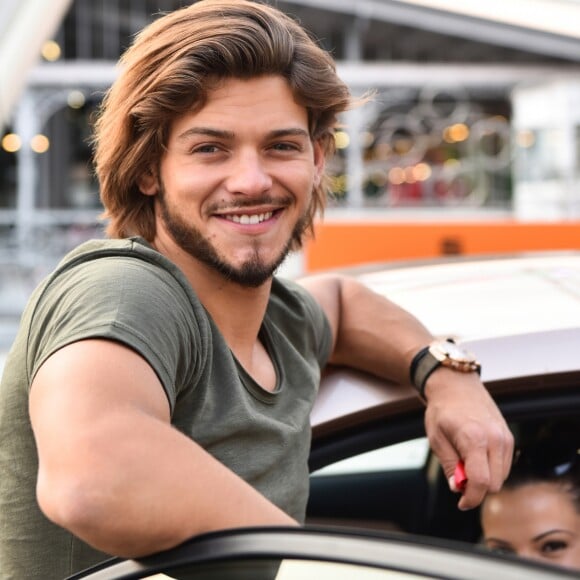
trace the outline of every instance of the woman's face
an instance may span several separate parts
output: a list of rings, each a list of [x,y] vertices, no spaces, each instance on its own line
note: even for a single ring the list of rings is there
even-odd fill
[[[506,489],[487,497],[482,507],[481,518],[485,545],[492,550],[559,565],[564,567],[580,569],[580,514],[576,510],[571,496],[561,484],[549,482],[526,483],[513,489]]]

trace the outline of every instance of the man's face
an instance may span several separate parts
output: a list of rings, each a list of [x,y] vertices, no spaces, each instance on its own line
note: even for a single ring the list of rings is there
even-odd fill
[[[265,76],[248,80],[228,79],[209,92],[206,105],[198,111],[186,114],[174,121],[170,129],[167,150],[161,162],[159,178],[144,177],[141,182],[142,193],[156,195],[157,245],[166,249],[176,245],[183,250],[196,262],[210,267],[231,281],[246,286],[259,286],[268,280],[287,255],[292,238],[302,232],[314,185],[319,181],[324,163],[323,152],[309,137],[307,111],[296,103],[285,80],[277,76]]]

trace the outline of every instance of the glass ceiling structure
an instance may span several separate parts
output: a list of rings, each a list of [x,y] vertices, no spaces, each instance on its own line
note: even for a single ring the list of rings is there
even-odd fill
[[[300,7],[320,10],[335,15],[342,15],[366,21],[380,21],[507,47],[575,62],[580,62],[580,2],[575,0],[476,0],[328,0],[271,0],[284,10]],[[0,88],[0,127],[4,123],[25,82],[28,70],[35,65],[43,42],[50,38],[73,0],[0,0]]]
[[[463,0],[459,3],[455,0],[399,0],[397,3],[424,7],[473,18],[535,30],[573,38],[580,38],[580,28],[578,24],[578,19],[580,4],[579,0],[487,0],[483,3],[479,0]]]
[[[576,0],[487,0],[483,2],[475,0],[355,0],[292,0],[278,4],[300,5],[348,14],[367,19],[377,19],[437,32],[511,47],[547,55],[580,61],[580,3]]]

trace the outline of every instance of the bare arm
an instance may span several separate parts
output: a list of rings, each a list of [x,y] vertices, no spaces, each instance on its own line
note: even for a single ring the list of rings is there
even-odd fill
[[[509,472],[513,450],[513,437],[496,405],[475,373],[464,374],[440,367],[427,380],[425,391],[428,404],[425,415],[426,432],[432,448],[437,455],[448,478],[452,475],[458,460],[463,458],[469,483],[459,502],[461,510],[479,506],[487,491],[498,491]],[[335,346],[330,362],[360,369],[401,384],[408,384],[410,364],[415,354],[432,340],[432,335],[415,317],[392,302],[373,292],[352,278],[323,275],[301,279],[300,283],[311,292],[323,308],[330,322]]]
[[[47,517],[100,550],[119,556],[133,557],[167,549],[198,533],[227,528],[256,525],[292,525],[296,522],[271,503],[240,478],[213,458],[198,445],[172,427],[169,422],[169,406],[161,384],[150,366],[135,352],[115,342],[102,340],[86,340],[63,348],[45,362],[34,379],[30,399],[30,415],[39,453],[38,502]]]
[[[333,334],[334,347],[330,363],[355,367],[401,384],[409,382],[409,371],[411,360],[416,353],[434,338],[420,321],[392,302],[373,292],[352,278],[326,275],[320,275],[302,279],[298,281],[311,292],[323,308],[329,320]]]

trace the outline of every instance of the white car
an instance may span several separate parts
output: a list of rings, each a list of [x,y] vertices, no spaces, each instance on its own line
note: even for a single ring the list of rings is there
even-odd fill
[[[515,434],[540,427],[547,419],[580,420],[580,251],[487,258],[464,258],[417,264],[376,266],[358,271],[358,278],[418,316],[435,335],[451,337],[476,354],[482,365],[482,379],[502,410]],[[311,522],[388,529],[476,543],[480,536],[478,511],[460,512],[456,507],[457,497],[448,490],[447,482],[424,438],[423,407],[412,387],[403,388],[386,385],[375,377],[336,367],[326,373],[312,417],[314,433],[311,461],[312,471],[309,516]]]

